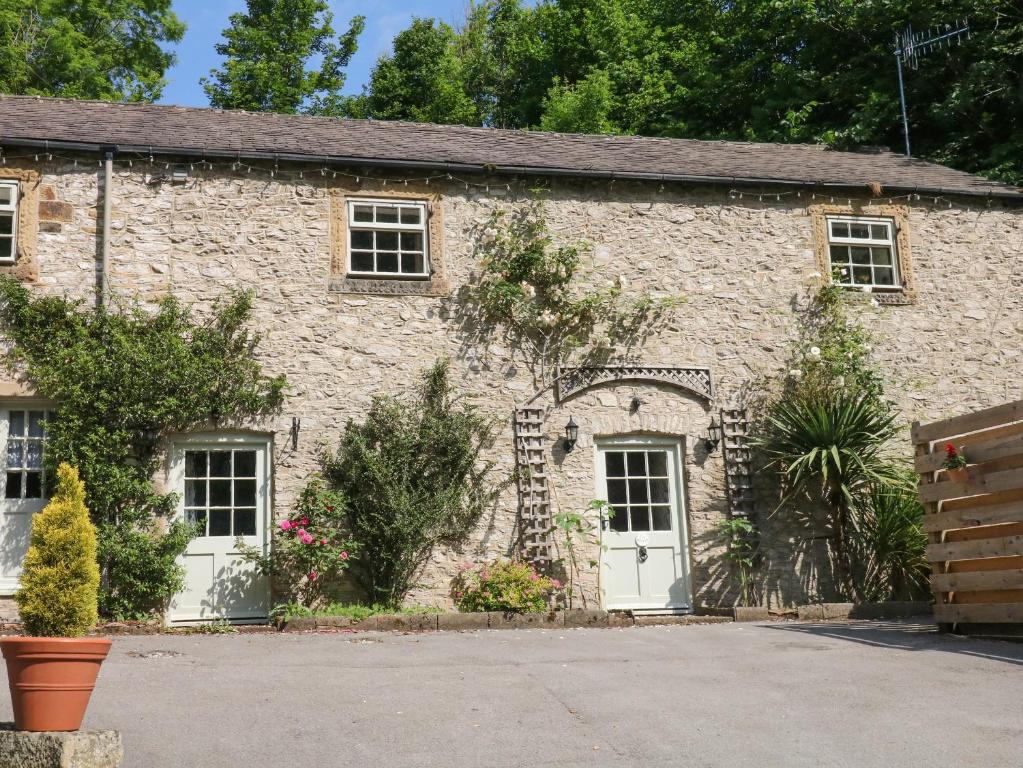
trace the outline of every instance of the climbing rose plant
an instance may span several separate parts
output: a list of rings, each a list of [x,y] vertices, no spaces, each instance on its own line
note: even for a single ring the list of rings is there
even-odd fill
[[[47,420],[44,464],[51,478],[62,461],[77,467],[86,489],[86,503],[98,532],[97,559],[102,577],[99,595],[99,614],[109,618],[144,618],[163,609],[170,598],[181,589],[183,572],[178,560],[193,534],[192,527],[174,517],[178,495],[156,492],[151,480],[161,472],[160,456],[169,434],[276,413],[283,402],[286,384],[283,377],[266,377],[254,356],[260,337],[247,329],[252,307],[251,293],[238,293],[215,305],[201,322],[175,298],[165,297],[152,312],[137,305],[123,311],[88,306],[83,302],[52,296],[36,296],[15,280],[0,276],[0,326],[12,343],[4,362],[15,375],[24,376],[39,396],[58,403],[58,410]]]
[[[451,594],[459,611],[466,612],[502,611],[511,612],[542,612],[549,609],[555,592],[562,587],[560,582],[539,573],[526,563],[506,561],[474,568],[471,564],[464,564],[452,583]]]

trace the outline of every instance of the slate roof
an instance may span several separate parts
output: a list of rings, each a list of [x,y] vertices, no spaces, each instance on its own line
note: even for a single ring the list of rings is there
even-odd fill
[[[0,95],[0,148],[13,145],[92,150],[104,145],[116,145],[119,151],[214,157],[267,158],[376,167],[387,166],[450,171],[582,176],[600,178],[669,180],[725,184],[778,184],[861,189],[871,182],[879,182],[886,191],[993,196],[1023,200],[1023,190],[959,171],[885,151],[839,152],[815,146],[638,137],[564,134],[400,122],[343,119],[166,106]]]

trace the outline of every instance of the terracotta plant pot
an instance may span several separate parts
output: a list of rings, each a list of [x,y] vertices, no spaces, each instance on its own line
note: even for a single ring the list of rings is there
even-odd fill
[[[950,469],[945,470],[949,481],[957,483],[965,483],[969,481],[969,473],[967,468],[963,467],[962,468]]]
[[[0,640],[0,649],[6,661],[16,729],[27,731],[74,731],[80,728],[101,664],[109,652],[111,640],[85,637],[78,638],[6,637]]]

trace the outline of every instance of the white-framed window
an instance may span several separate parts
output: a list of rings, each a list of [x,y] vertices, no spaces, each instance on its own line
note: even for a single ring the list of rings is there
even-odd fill
[[[45,443],[45,421],[49,415],[49,411],[38,409],[10,409],[8,413],[8,430],[6,442],[4,499],[43,499],[45,492],[45,480],[43,462],[43,455]]]
[[[188,448],[184,453],[184,509],[187,523],[199,525],[200,536],[213,537],[257,536],[257,452],[256,448],[220,449]]]
[[[425,202],[399,200],[353,199],[348,201],[348,273],[355,276],[399,278],[426,278],[430,277],[428,233],[428,208]]]
[[[838,284],[852,287],[885,290],[896,290],[901,288],[896,245],[894,220],[889,218],[878,218],[851,216],[828,216],[826,220],[830,261],[833,273]]]
[[[0,180],[0,264],[10,264],[15,262],[17,251],[17,230],[18,216],[19,186],[17,181]]]

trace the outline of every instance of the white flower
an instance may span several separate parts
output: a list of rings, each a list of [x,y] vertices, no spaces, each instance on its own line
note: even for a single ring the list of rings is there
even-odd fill
[[[544,311],[539,317],[539,320],[545,325],[549,326],[554,324],[555,319],[552,313],[548,311]]]
[[[486,228],[483,233],[483,238],[482,238],[485,243],[492,243],[496,241],[497,237],[497,230],[493,228]]]
[[[535,287],[530,284],[526,282],[522,282],[520,286],[524,296],[529,299],[533,299],[536,295],[536,291]]]
[[[815,279],[820,279],[822,276],[820,272],[816,271],[815,271],[810,274],[810,278]]]
[[[863,348],[866,352],[871,352],[873,347],[869,344],[865,344],[864,343]]]
[[[880,305],[876,298],[872,298],[870,301],[871,306],[874,307],[879,307]]]
[[[789,375],[793,378],[799,380],[802,376],[802,371],[798,369],[789,369]]]
[[[845,384],[845,380],[843,376],[837,376],[835,380],[835,384],[840,387],[843,387]]]
[[[847,268],[843,267],[844,268],[841,268],[840,272],[842,276],[848,276],[849,273]]]
[[[871,293],[872,290],[870,286],[865,285],[861,289],[863,293]]]
[[[821,353],[820,348],[816,346],[812,346],[809,351],[809,354],[814,357],[820,357]]]

